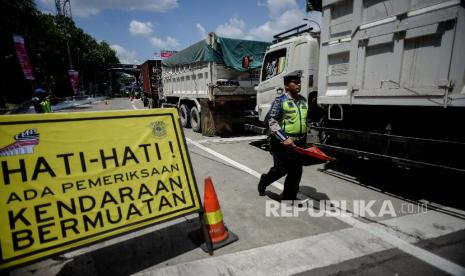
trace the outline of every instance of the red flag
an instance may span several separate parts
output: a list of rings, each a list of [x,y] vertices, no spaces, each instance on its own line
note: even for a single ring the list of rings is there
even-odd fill
[[[298,147],[294,147],[293,149],[297,152],[301,154],[302,154],[314,157],[321,160],[328,161],[334,161],[335,159],[335,158],[328,156],[318,148],[314,146],[313,146],[306,149]]]
[[[79,86],[79,72],[75,70],[68,70],[68,73],[72,88],[74,92],[74,95],[77,95]]]
[[[18,59],[20,65],[25,76],[25,79],[30,80],[34,80],[33,71],[27,53],[23,37],[19,35],[13,35],[13,39]]]

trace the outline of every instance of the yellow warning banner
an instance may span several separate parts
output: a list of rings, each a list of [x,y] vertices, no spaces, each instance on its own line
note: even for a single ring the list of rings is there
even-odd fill
[[[177,111],[173,109],[154,109],[149,110],[73,113],[64,113],[0,116],[0,269],[11,267],[102,240],[107,238],[198,211],[200,207],[199,196],[183,134],[179,124]]]

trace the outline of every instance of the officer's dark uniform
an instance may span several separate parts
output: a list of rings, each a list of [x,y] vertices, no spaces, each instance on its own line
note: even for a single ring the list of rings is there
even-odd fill
[[[264,196],[266,187],[283,176],[287,174],[284,184],[284,189],[281,200],[295,200],[298,192],[302,173],[302,164],[300,155],[291,148],[286,147],[281,143],[290,137],[296,146],[305,147],[306,143],[308,105],[306,100],[303,96],[299,95],[294,100],[287,92],[275,99],[268,115],[269,119],[268,122],[270,127],[271,133],[270,149],[273,156],[274,165],[267,173],[262,175],[258,186],[259,195]],[[301,74],[301,70],[289,73],[284,77],[285,82],[291,80],[300,80]]]

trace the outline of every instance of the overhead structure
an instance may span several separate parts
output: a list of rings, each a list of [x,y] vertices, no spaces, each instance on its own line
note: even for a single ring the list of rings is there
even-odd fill
[[[72,18],[71,5],[70,0],[55,0],[55,3],[57,15],[62,15],[66,17]]]

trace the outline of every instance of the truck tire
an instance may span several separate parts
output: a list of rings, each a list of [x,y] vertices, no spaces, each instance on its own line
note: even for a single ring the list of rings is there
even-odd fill
[[[197,107],[193,106],[190,112],[190,121],[192,128],[193,131],[198,133],[201,132],[201,118],[200,113],[197,108]]]
[[[180,119],[182,127],[187,128],[191,127],[190,126],[190,120],[191,122],[190,115],[190,111],[188,106],[184,104],[181,104],[179,109],[180,111]]]

